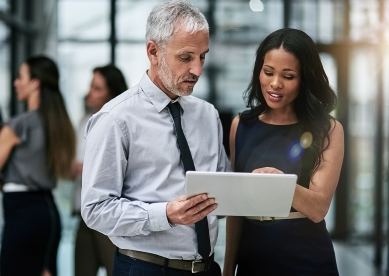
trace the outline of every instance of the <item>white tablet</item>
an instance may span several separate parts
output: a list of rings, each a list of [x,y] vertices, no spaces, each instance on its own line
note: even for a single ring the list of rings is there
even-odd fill
[[[224,216],[258,216],[287,217],[289,214],[294,194],[297,175],[291,174],[270,174],[248,173],[220,172],[187,171],[186,176],[186,189],[185,194],[187,198],[200,194],[205,193],[210,197],[215,198],[218,207],[210,214]]]

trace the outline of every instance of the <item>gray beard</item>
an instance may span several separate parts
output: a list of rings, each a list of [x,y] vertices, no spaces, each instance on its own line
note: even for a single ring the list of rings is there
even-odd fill
[[[191,92],[187,92],[183,91],[179,88],[177,84],[174,83],[174,80],[173,75],[166,62],[165,56],[163,55],[161,60],[161,64],[158,69],[158,74],[161,81],[167,90],[177,96],[186,96],[191,95],[192,91]]]

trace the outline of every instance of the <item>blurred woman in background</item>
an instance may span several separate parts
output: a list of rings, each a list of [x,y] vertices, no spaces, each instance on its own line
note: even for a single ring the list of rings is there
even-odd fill
[[[99,111],[105,103],[127,90],[127,85],[122,73],[119,69],[112,65],[106,65],[108,66],[98,67],[93,70],[93,76],[88,94],[85,98],[85,108],[91,110],[81,119],[77,133],[77,160],[74,166],[75,187],[74,191],[73,210],[74,214],[80,215],[81,202],[81,178],[82,166],[85,148],[84,132],[86,124],[91,115]],[[108,237],[98,232],[87,227],[84,221],[80,218],[80,223],[77,232],[75,251],[75,276],[96,276],[99,267],[105,267],[108,276],[112,275],[112,269],[115,247]]]
[[[59,178],[69,178],[75,153],[75,134],[64,104],[63,98],[59,89],[59,72],[55,63],[50,59],[44,56],[36,56],[28,59],[21,65],[17,78],[14,83],[18,100],[27,103],[28,110],[7,122],[0,131],[0,168],[4,175],[3,198],[4,222],[0,263],[2,276],[31,275],[57,275],[56,261],[61,229],[60,217],[52,193]]]

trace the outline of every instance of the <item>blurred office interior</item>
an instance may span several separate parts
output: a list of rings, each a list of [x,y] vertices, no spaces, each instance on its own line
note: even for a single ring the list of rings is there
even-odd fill
[[[213,103],[220,112],[224,128],[226,146],[228,142],[229,125],[234,115],[246,108],[242,95],[248,84],[254,61],[255,51],[260,41],[272,31],[284,27],[301,29],[311,36],[316,43],[331,84],[339,95],[339,104],[334,116],[342,123],[345,130],[345,156],[338,188],[326,220],[334,242],[341,275],[388,275],[389,199],[388,179],[389,175],[388,151],[389,103],[389,0],[191,0],[207,17],[210,27],[211,41],[202,76],[195,89],[194,95]],[[12,83],[22,62],[32,54],[46,54],[58,62],[61,75],[61,87],[71,119],[75,126],[84,114],[83,98],[88,90],[94,67],[112,63],[122,70],[130,86],[136,84],[149,65],[145,50],[145,27],[148,14],[160,0],[0,0],[0,120],[6,121],[27,108],[22,104],[17,102]],[[79,218],[71,216],[72,181],[61,181],[55,192],[62,216],[63,232],[59,256],[60,276],[72,275],[72,250],[75,226]],[[222,219],[217,253],[221,263],[223,258],[224,221]]]

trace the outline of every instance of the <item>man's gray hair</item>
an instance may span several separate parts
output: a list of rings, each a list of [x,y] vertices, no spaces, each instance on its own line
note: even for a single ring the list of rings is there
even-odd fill
[[[163,50],[172,37],[173,33],[178,30],[183,30],[192,33],[200,31],[209,32],[209,27],[205,16],[200,12],[198,8],[191,3],[185,0],[168,0],[161,3],[154,7],[148,18],[146,28],[146,42],[151,41],[156,42]]]

